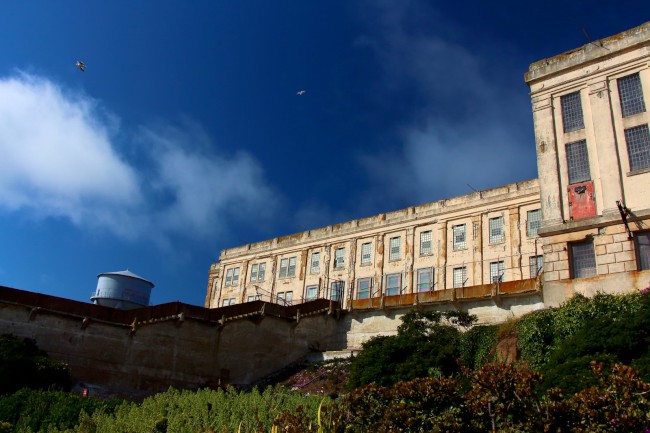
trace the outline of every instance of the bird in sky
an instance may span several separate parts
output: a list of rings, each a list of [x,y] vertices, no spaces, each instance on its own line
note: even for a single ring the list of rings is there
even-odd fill
[[[306,94],[306,90],[299,90],[296,94],[298,95],[302,95]]]
[[[84,62],[78,60],[76,63],[76,67],[81,71],[85,71],[86,66]]]

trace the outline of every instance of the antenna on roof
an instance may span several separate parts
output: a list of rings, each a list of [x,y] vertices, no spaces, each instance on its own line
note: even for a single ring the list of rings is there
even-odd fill
[[[602,42],[603,41],[598,41],[598,43],[592,42],[588,33],[587,32],[587,31],[583,26],[582,30],[588,42],[588,44],[591,44],[598,47],[603,48],[609,51],[609,49],[604,46]]]
[[[473,187],[473,186],[468,183],[466,183],[467,186],[475,192],[478,192],[478,190]]]

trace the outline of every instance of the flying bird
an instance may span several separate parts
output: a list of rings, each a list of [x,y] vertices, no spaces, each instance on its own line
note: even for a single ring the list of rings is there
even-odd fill
[[[78,60],[76,63],[76,67],[81,71],[85,71],[86,66],[84,62]]]
[[[306,90],[300,90],[295,94],[300,95],[304,95],[306,92]]]

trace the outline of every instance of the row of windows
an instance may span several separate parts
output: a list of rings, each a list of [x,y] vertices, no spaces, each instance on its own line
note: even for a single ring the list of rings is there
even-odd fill
[[[594,244],[592,240],[569,243],[571,271],[571,278],[578,278],[591,277],[597,275]],[[639,270],[650,270],[650,232],[638,232],[634,236],[637,250]],[[415,290],[419,292],[432,291],[435,287],[435,270],[431,267],[416,269],[415,274]],[[400,294],[404,289],[402,285],[402,272],[384,275],[384,293],[388,296]],[[373,291],[373,277],[356,279],[356,299],[367,299],[376,295]],[[452,269],[452,282],[454,289],[463,287],[468,283],[467,266],[459,266]],[[490,283],[499,283],[504,281],[505,267],[503,261],[490,262]],[[343,298],[345,283],[341,281],[332,281],[325,296],[330,299],[339,300]],[[529,256],[529,266],[530,278],[535,278],[543,271],[543,255]],[[277,297],[278,303],[290,305],[293,298],[293,291],[278,292]],[[310,285],[306,287],[305,300],[312,300],[317,298],[319,294],[319,285]],[[238,268],[233,268],[231,272],[227,272],[227,281],[237,281],[239,275]],[[235,305],[235,297],[222,300],[222,306]],[[261,295],[250,295],[247,300],[251,301],[261,299]]]
[[[504,226],[503,217],[489,218],[489,243],[502,243],[504,239]],[[541,209],[527,211],[527,234],[530,238],[536,235],[541,223]],[[453,238],[453,250],[466,249],[466,224],[452,226]],[[279,278],[289,278],[295,276],[296,266],[296,256],[285,258],[280,260]],[[420,232],[420,256],[427,256],[432,254],[432,230]],[[401,236],[389,238],[389,260],[393,261],[401,259]],[[266,267],[266,263],[252,264],[250,276],[250,282],[264,281]],[[370,265],[372,258],[372,241],[361,244],[361,266]],[[239,284],[240,267],[227,269],[225,286],[235,286]],[[321,252],[312,252],[310,263],[310,273],[315,274],[320,273],[321,257]],[[334,265],[335,269],[343,269],[345,265],[345,248],[337,248],[335,252]]]
[[[635,127],[625,129],[624,132],[628,154],[629,165],[631,171],[641,170],[650,168],[650,132],[647,124],[643,124]],[[566,144],[566,154],[569,180],[569,184],[573,184],[586,181],[591,179],[587,146],[586,139],[576,141]]]
[[[630,168],[631,171],[646,169],[650,168],[650,133],[646,124],[624,130]],[[639,72],[617,80],[622,116],[626,117],[646,111]],[[583,139],[566,144],[566,153],[569,178],[569,184],[583,182],[591,179],[589,166],[586,140]],[[585,129],[580,96],[580,91],[561,96],[560,101],[564,133]]]

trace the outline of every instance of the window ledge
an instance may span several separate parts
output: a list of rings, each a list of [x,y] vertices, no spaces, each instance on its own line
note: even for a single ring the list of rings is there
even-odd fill
[[[646,168],[640,169],[631,171],[626,174],[628,177],[632,176],[646,173],[650,173],[650,167],[648,167]]]

